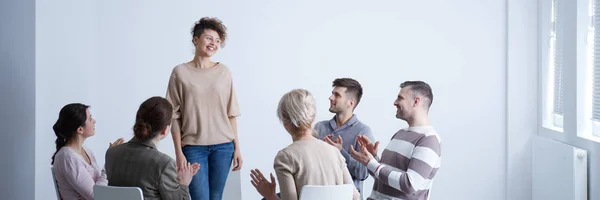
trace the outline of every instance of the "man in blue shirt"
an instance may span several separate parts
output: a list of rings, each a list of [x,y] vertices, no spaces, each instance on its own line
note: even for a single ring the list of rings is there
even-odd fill
[[[349,153],[352,145],[355,149],[359,149],[357,142],[358,136],[363,135],[368,137],[371,141],[375,141],[370,128],[366,125],[359,121],[355,114],[353,113],[361,98],[363,93],[362,88],[359,82],[350,78],[338,78],[333,81],[333,89],[332,94],[329,98],[330,102],[330,106],[329,111],[336,115],[330,120],[320,121],[314,126],[319,138],[339,149],[346,160],[347,167],[353,179],[355,186],[360,193],[362,200],[363,192],[363,181],[368,178],[368,172],[366,167],[354,159]]]

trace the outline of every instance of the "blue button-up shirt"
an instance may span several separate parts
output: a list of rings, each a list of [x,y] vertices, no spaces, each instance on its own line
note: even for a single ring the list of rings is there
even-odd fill
[[[331,120],[320,121],[315,125],[315,129],[320,139],[322,139],[331,133],[333,136],[332,140],[335,140],[339,136],[341,136],[343,143],[341,153],[345,159],[349,171],[357,189],[360,193],[362,198],[363,181],[368,178],[368,174],[367,167],[354,159],[350,154],[350,147],[354,145],[354,149],[358,151],[357,137],[361,135],[366,135],[372,142],[376,142],[369,127],[358,120],[355,114],[343,125],[338,127],[334,116]]]

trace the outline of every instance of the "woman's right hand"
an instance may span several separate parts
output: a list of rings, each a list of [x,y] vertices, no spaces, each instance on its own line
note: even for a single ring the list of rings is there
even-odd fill
[[[183,167],[178,168],[177,172],[178,180],[179,184],[182,185],[189,186],[189,185],[191,182],[194,175],[194,170],[191,164],[190,163],[186,163]]]
[[[122,138],[117,139],[114,143],[109,143],[109,148],[119,145],[124,143],[124,139]]]
[[[177,154],[176,152],[176,157],[177,169],[181,168],[187,164],[188,164],[187,160],[185,156],[182,152],[178,152]]]

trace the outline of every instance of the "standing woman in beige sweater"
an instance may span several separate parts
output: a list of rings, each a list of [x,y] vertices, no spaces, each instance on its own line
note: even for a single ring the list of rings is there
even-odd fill
[[[275,195],[276,185],[274,175],[270,175],[270,181],[268,181],[258,169],[251,170],[251,183],[261,195],[267,200],[295,200],[299,199],[300,192],[303,186],[308,185],[331,185],[354,184],[346,165],[345,159],[340,153],[338,149],[316,138],[312,134],[312,125],[315,119],[316,113],[315,101],[311,93],[303,89],[296,89],[285,94],[280,101],[277,110],[277,115],[285,128],[292,138],[293,142],[287,147],[279,151],[274,160],[274,167],[280,187],[280,196]],[[360,195],[355,187],[353,187],[353,200],[360,200]]]
[[[176,153],[176,160],[179,167],[188,162],[200,164],[200,169],[189,186],[190,197],[194,200],[218,200],[222,199],[223,190],[233,161],[233,171],[241,170],[242,160],[238,141],[236,117],[241,116],[235,93],[231,71],[223,63],[212,61],[211,57],[224,45],[227,36],[226,27],[219,19],[205,17],[198,20],[192,30],[192,41],[195,47],[195,55],[192,61],[178,65],[173,69],[168,85],[167,98],[174,108],[172,127],[171,129]]]

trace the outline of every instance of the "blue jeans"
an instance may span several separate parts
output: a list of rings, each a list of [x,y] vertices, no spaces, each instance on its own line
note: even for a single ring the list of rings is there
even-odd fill
[[[188,162],[192,163],[198,163],[201,165],[199,170],[192,180],[189,186],[190,195],[192,200],[221,200],[223,194],[224,188],[231,166],[234,150],[233,142],[220,144],[203,146],[189,145],[183,147],[182,150]]]

